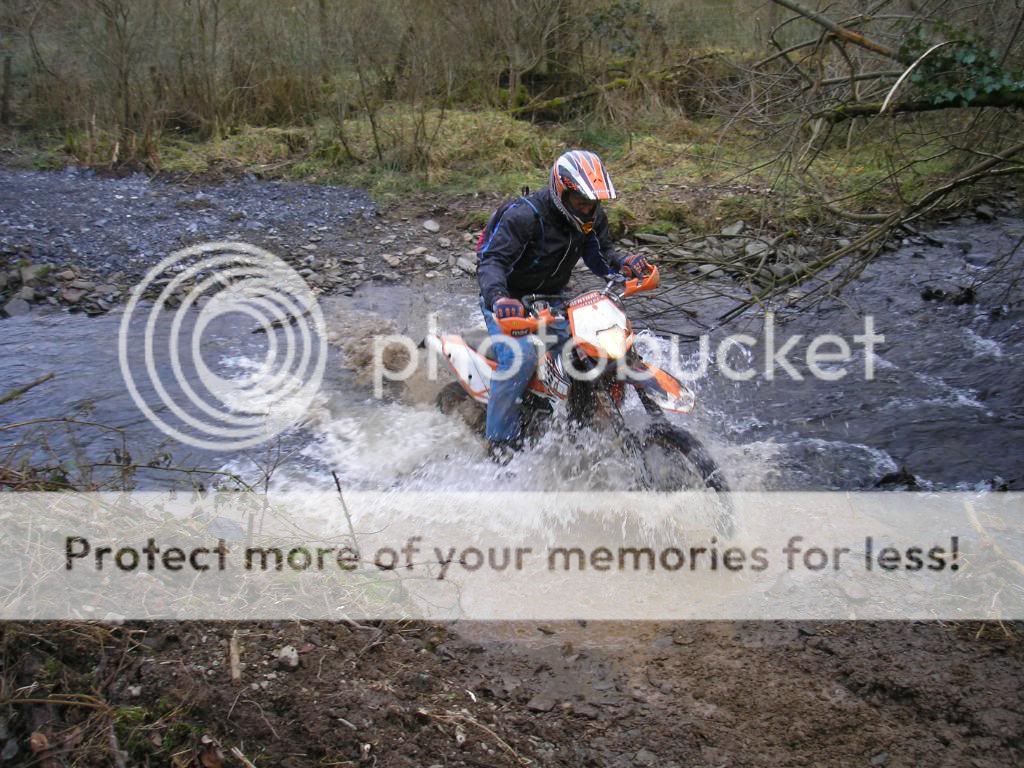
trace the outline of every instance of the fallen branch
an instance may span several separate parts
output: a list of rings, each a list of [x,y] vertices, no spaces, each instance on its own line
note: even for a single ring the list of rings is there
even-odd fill
[[[999,169],[995,167],[1024,151],[1024,143],[1019,143],[991,157],[969,169],[962,175],[922,196],[902,209],[889,214],[883,222],[848,245],[824,256],[805,270],[782,277],[770,288],[742,302],[721,316],[719,320],[724,323],[735,318],[752,306],[763,303],[819,274],[845,257],[874,242],[882,240],[895,228],[924,214],[948,194],[958,188],[988,177],[1002,175],[1009,171],[1024,172],[1024,168]],[[861,268],[874,256],[862,260]]]
[[[841,26],[827,17],[792,0],[772,0],[776,3],[822,26],[838,38],[902,63],[910,63],[896,51],[849,29]]]
[[[886,105],[882,102],[847,104],[814,114],[813,118],[823,119],[833,124],[857,117],[874,116],[881,114],[884,107],[886,114],[895,113],[924,112],[951,109],[992,107],[1007,108],[1024,108],[1024,93],[1006,92],[998,92],[989,94],[979,94],[968,103],[948,102],[936,104],[930,101],[913,101]]]
[[[680,64],[661,70],[644,73],[630,77],[620,77],[607,82],[596,85],[579,92],[531,103],[511,110],[511,115],[516,116],[560,109],[569,104],[607,92],[631,86],[642,80],[649,80],[655,82],[672,82],[696,62],[717,57],[717,52],[694,57]]]
[[[583,99],[613,90],[629,86],[635,81],[630,78],[617,78],[612,81],[595,86],[576,93],[526,105],[512,110],[512,115],[516,116],[520,115],[560,109],[567,105]]]

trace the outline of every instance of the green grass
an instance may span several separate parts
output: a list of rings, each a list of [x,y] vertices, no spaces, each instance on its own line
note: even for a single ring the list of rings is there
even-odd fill
[[[593,121],[578,121],[552,127],[537,126],[495,110],[416,111],[406,106],[388,105],[376,114],[376,129],[365,116],[338,123],[328,120],[294,128],[239,126],[217,140],[197,141],[167,133],[155,138],[145,153],[135,148],[152,169],[184,176],[216,176],[248,171],[264,177],[363,187],[384,206],[418,195],[517,194],[524,185],[534,189],[546,183],[551,160],[568,147],[586,147],[601,153],[610,169],[621,199],[607,208],[615,232],[642,230],[664,233],[684,228],[700,233],[713,232],[737,219],[779,229],[812,225],[827,219],[818,194],[811,194],[769,167],[749,173],[780,150],[757,140],[748,129],[713,121],[694,122],[671,112],[637,116],[632,130]],[[892,209],[901,199],[912,199],[949,174],[953,155],[924,162],[901,174],[899,188],[888,179],[892,146],[887,136],[859,135],[848,150],[844,139],[834,137],[813,165],[826,197],[855,212]],[[37,167],[53,167],[70,158],[91,165],[107,165],[120,143],[115,135],[71,133],[40,143],[31,163]]]

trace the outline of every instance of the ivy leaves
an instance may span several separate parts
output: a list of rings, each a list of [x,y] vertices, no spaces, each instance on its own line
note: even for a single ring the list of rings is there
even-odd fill
[[[936,106],[949,105],[969,106],[981,96],[1024,92],[1024,73],[1008,71],[1000,62],[999,52],[960,31],[951,28],[944,30],[955,43],[933,52],[916,68],[909,78],[920,97]],[[914,61],[932,46],[932,40],[925,37],[921,28],[917,27],[904,41],[900,49],[901,56]]]

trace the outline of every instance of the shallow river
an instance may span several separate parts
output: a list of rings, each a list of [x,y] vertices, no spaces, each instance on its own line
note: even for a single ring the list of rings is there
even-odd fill
[[[699,398],[694,415],[677,418],[706,441],[736,489],[852,489],[873,487],[880,478],[905,466],[923,488],[966,488],[1007,481],[1012,489],[1024,485],[1024,315],[1019,290],[1010,284],[1020,267],[996,271],[997,262],[1020,263],[1020,256],[1006,257],[1024,232],[1024,223],[1010,218],[985,224],[964,218],[929,232],[944,244],[908,241],[876,262],[837,299],[805,312],[780,312],[775,329],[775,350],[794,333],[803,335],[787,357],[802,382],[777,366],[774,381],[764,377],[764,316],[755,313],[711,332],[711,350],[729,333],[746,333],[758,339],[751,351],[736,347],[723,358],[730,367],[757,373],[747,381],[730,381],[714,360],[692,385]],[[60,455],[74,478],[74,463],[112,462],[125,443],[135,465],[162,462],[166,467],[217,469],[238,474],[248,482],[261,482],[269,471],[273,488],[333,487],[332,469],[352,488],[418,489],[499,487],[536,489],[613,487],[626,466],[598,446],[567,450],[558,430],[503,469],[487,460],[480,440],[457,421],[441,416],[430,403],[437,385],[420,384],[375,400],[364,371],[352,362],[352,342],[368,344],[373,332],[399,330],[421,338],[429,312],[437,312],[441,327],[452,329],[481,325],[471,280],[429,296],[421,287],[365,285],[352,296],[322,301],[331,345],[324,386],[304,422],[269,445],[240,452],[199,451],[164,437],[133,404],[119,371],[116,341],[121,312],[91,319],[54,310],[0,321],[0,380],[6,388],[54,371],[56,378],[0,409],[0,424],[65,417],[121,429],[125,435],[85,424],[44,423],[0,431],[3,449],[39,463]],[[636,326],[657,328],[640,334],[643,348],[679,371],[696,369],[698,327],[678,313],[657,312],[686,292],[671,290],[673,277],[667,274],[661,297],[634,304]],[[243,375],[265,352],[266,341],[245,318],[212,326],[203,336],[201,355],[212,368],[227,376]],[[848,370],[837,382],[807,376],[807,339],[822,332],[841,336],[851,345],[851,360],[821,366],[827,371]],[[868,356],[855,339],[869,314],[883,340],[875,345],[874,378],[864,378]],[[977,301],[960,305],[921,298],[925,288],[941,288],[950,294],[976,284]],[[187,480],[172,469],[140,469],[132,479],[143,488]],[[731,305],[710,299],[700,307],[706,325]],[[683,334],[672,362],[670,333]],[[133,365],[141,364],[138,350],[131,352]],[[631,418],[640,418],[634,401]]]

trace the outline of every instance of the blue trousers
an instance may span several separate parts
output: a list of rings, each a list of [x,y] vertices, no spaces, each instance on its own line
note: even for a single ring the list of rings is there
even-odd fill
[[[522,397],[536,369],[539,356],[539,345],[532,341],[532,334],[521,337],[511,337],[504,335],[494,315],[481,298],[481,308],[487,328],[492,338],[492,349],[497,360],[496,378],[492,378],[486,416],[486,437],[492,441],[509,441],[518,437],[521,429],[520,406]],[[561,346],[569,337],[568,323],[562,321],[549,327],[548,332],[559,337],[553,347]],[[518,349],[521,361],[514,373],[508,374],[516,365],[516,352],[514,348]]]

